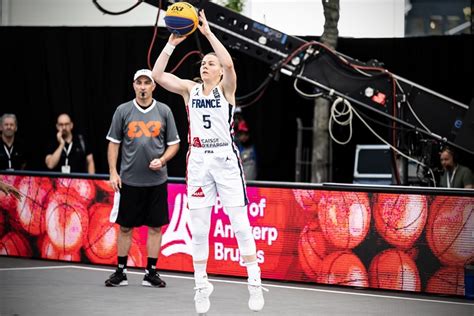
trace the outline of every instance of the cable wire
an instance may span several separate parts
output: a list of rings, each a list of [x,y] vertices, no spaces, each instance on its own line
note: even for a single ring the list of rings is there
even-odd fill
[[[139,5],[145,1],[143,0],[137,0],[137,2],[132,6],[125,10],[116,12],[110,11],[106,9],[99,4],[97,0],[92,0],[92,1],[99,10],[105,14],[114,15],[121,15],[129,12],[134,9]]]
[[[368,128],[371,133],[375,136],[382,142],[390,147],[394,151],[405,158],[416,163],[416,164],[428,169],[433,181],[434,185],[436,185],[436,183],[433,170],[428,166],[422,162],[405,154],[399,150],[387,141],[376,132],[362,117],[358,112],[354,109],[349,101],[340,97],[339,97],[334,101],[332,108],[339,103],[344,102],[344,104],[348,109],[343,113],[351,113],[350,116],[352,120],[352,113],[354,113],[364,125]],[[347,121],[344,121],[345,125],[349,125]],[[330,134],[332,138],[332,133],[330,128]]]

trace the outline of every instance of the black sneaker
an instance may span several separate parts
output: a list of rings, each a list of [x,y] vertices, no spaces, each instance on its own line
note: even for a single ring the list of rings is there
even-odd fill
[[[157,287],[161,288],[166,287],[166,282],[161,279],[159,274],[155,272],[156,273],[146,273],[142,282],[142,285],[145,286],[153,287]]]
[[[124,286],[128,285],[128,282],[126,274],[122,272],[117,272],[116,270],[116,272],[110,275],[109,280],[108,278],[105,282],[105,286],[109,287],[113,287]]]

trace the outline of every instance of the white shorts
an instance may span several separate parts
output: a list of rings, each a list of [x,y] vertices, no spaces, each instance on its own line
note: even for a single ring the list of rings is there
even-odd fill
[[[219,195],[223,206],[231,207],[238,206],[245,206],[248,202],[246,191],[246,184],[238,150],[229,149],[223,150],[203,150],[200,148],[191,147],[187,161],[187,187],[188,203],[189,209],[194,209],[207,207],[216,205],[216,196]]]

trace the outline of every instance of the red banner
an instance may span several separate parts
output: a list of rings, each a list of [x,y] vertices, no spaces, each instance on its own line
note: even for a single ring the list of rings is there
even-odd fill
[[[257,244],[257,257],[264,279],[292,281],[423,292],[460,296],[464,295],[464,265],[474,259],[474,197],[434,196],[420,194],[329,191],[314,189],[301,189],[248,187],[249,204],[247,208],[253,234]],[[100,180],[0,175],[0,180],[13,185],[21,191],[22,197],[19,201],[0,192],[0,255],[89,263],[115,265],[117,257],[116,243],[119,227],[109,221],[114,195],[107,180]],[[162,246],[158,264],[159,269],[192,272],[191,241],[185,184],[170,183],[167,190],[171,223],[163,228]],[[225,209],[218,198],[212,213],[208,270],[210,274],[246,276],[236,240]],[[147,255],[146,250],[147,228],[142,227],[134,231],[128,266],[145,267]]]

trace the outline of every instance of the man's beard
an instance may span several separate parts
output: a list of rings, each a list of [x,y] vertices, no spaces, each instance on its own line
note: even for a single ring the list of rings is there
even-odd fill
[[[16,133],[12,130],[3,130],[2,132],[5,137],[10,138],[14,136],[15,134]]]

